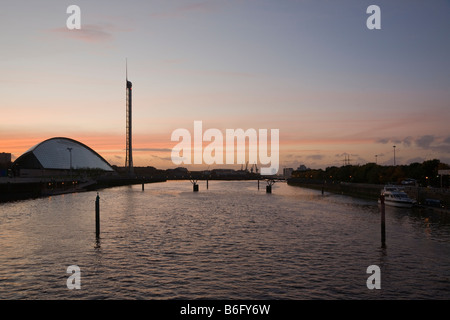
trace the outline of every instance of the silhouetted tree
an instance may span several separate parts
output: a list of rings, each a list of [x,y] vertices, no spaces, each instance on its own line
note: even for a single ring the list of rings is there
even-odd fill
[[[449,164],[441,163],[440,160],[435,159],[418,163],[416,162],[409,165],[389,166],[381,166],[374,163],[370,163],[360,166],[356,166],[348,165],[340,167],[333,166],[328,167],[324,170],[320,169],[312,169],[304,171],[294,171],[291,176],[304,179],[324,181],[323,180],[331,181],[365,183],[376,184],[399,183],[408,178],[414,179],[418,181],[420,185],[424,186],[428,185],[438,187],[440,186],[440,178],[438,175],[438,170],[450,169]]]

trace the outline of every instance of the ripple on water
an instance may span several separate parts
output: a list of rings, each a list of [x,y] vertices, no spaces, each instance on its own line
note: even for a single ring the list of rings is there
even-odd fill
[[[257,189],[256,182],[210,181],[208,190],[201,184],[199,193],[193,193],[191,183],[182,181],[146,185],[145,192],[138,186],[101,190],[101,239],[95,242],[94,211],[95,193],[84,193],[0,205],[0,238],[2,242],[0,253],[0,297],[7,299],[69,299],[74,297],[85,299],[358,299],[449,298],[450,230],[447,224],[423,219],[407,212],[387,211],[387,250],[380,250],[379,214],[377,203],[329,194],[323,196],[316,191],[276,184],[271,195]],[[375,292],[366,288],[367,267],[373,264],[380,265],[382,272],[382,290]],[[67,265],[79,265],[82,271],[82,291],[72,291],[66,288]]]

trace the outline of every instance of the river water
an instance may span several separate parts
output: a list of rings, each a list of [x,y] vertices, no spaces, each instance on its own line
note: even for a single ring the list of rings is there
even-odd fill
[[[171,181],[163,183],[146,184],[144,192],[140,185],[99,190],[101,223],[100,240],[95,237],[95,192],[77,193],[32,200],[0,204],[0,299],[277,299],[286,300],[311,299],[450,299],[450,223],[447,217],[415,210],[386,207],[386,248],[381,248],[379,207],[376,202],[296,187],[281,182],[274,185],[272,194],[266,194],[264,185],[258,190],[256,181],[210,181],[208,191],[204,181],[199,182],[200,191],[195,194],[189,181]],[[366,283],[370,275],[366,269],[373,264],[379,266],[381,288],[369,290]],[[80,289],[69,290],[67,268],[73,265],[80,267]]]

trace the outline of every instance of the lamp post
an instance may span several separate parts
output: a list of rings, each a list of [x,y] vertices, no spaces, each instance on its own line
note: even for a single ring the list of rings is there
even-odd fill
[[[70,175],[72,181],[72,149],[73,149],[72,147],[68,147],[67,150],[69,151],[70,155]]]
[[[394,150],[394,167],[396,165],[396,161],[395,152],[396,146],[395,145],[393,146]]]

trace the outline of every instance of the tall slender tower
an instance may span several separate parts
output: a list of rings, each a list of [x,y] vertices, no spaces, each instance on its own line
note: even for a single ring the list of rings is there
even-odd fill
[[[127,61],[126,64],[126,160],[125,165],[130,175],[134,173],[133,165],[132,150],[132,83],[128,81],[127,68]]]

